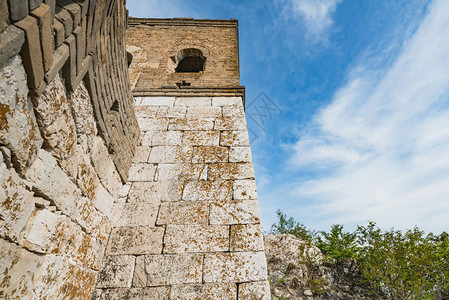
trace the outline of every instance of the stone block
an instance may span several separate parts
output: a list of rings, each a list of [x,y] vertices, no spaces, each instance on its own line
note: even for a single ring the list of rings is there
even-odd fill
[[[108,150],[103,141],[104,140],[97,136],[93,138],[93,143],[90,154],[91,161],[94,168],[101,182],[104,186],[114,198],[118,198],[118,193],[121,186],[121,181],[120,177],[110,156]]]
[[[207,252],[212,252],[229,251],[229,226],[199,225],[166,225],[166,232],[164,238],[164,253],[184,253]]]
[[[258,224],[245,225],[239,224],[237,225],[232,225],[230,233],[230,251],[236,251],[234,252],[243,251],[264,251],[264,244],[262,230],[261,226]]]
[[[255,180],[235,180],[233,184],[233,199],[238,200],[242,200],[246,199],[251,200],[257,199],[257,189]]]
[[[153,181],[155,176],[156,169],[156,165],[152,164],[144,163],[140,163],[142,164],[132,164],[130,169],[129,170],[128,181],[132,182],[137,181]]]
[[[63,43],[65,39],[65,31],[64,26],[61,22],[56,19],[54,19],[53,28],[54,35],[55,49],[58,49]]]
[[[158,108],[157,115],[159,117],[177,118],[181,118],[186,116],[187,111],[187,107],[183,106],[172,107],[168,106],[162,106]]]
[[[0,282],[5,282],[8,284],[2,284],[0,288],[0,293],[4,299],[34,299],[33,286],[37,275],[40,269],[40,266],[45,258],[21,248],[15,244],[2,239],[0,239],[0,266]]]
[[[41,84],[43,80],[44,76],[44,70],[42,54],[41,48],[40,37],[39,29],[37,20],[33,16],[29,16],[14,24],[25,32],[25,43],[22,48],[21,55],[27,76],[27,81],[29,88],[33,89],[37,89]]]
[[[133,183],[128,196],[128,203],[139,202],[145,202],[157,204],[157,203],[171,201],[180,201],[183,188],[182,182],[174,181],[159,181],[155,182],[135,182]]]
[[[171,119],[169,125],[168,129],[171,130],[212,130],[214,126],[214,119],[212,118],[173,118],[175,119]]]
[[[202,98],[188,97],[182,97],[180,98],[176,98],[174,106],[180,106],[199,107],[209,107],[213,104],[211,98],[201,97]]]
[[[57,159],[62,160],[71,156],[77,143],[76,125],[72,113],[66,94],[66,90],[60,76],[56,76],[54,80],[49,84],[44,92],[38,97],[32,99],[36,116],[44,142],[45,148],[49,150]]]
[[[222,117],[222,108],[220,107],[213,107],[209,106],[211,107],[188,107],[186,115],[186,117],[195,117],[199,118],[216,117]]]
[[[248,133],[245,129],[241,131],[225,131],[221,132],[220,139],[220,145],[223,146],[249,146],[249,138]]]
[[[84,197],[79,197],[76,202],[76,210],[75,214],[71,217],[88,233],[95,238],[103,242],[108,238],[109,232],[111,228],[111,222],[100,212],[95,208],[93,203],[88,198]]]
[[[236,252],[234,253],[220,253],[206,254],[204,262],[203,277],[204,282],[244,282],[266,280],[267,272],[266,260],[264,252]]]
[[[0,97],[0,143],[6,146],[11,152],[11,157],[14,167],[23,175],[27,169],[35,159],[38,151],[42,144],[42,140],[35,118],[32,106],[28,99],[28,89],[24,82],[26,82],[26,75],[19,56],[17,55],[7,61],[4,66],[0,70],[0,90],[3,91]]]
[[[181,131],[148,131],[143,134],[141,144],[143,146],[174,146],[181,145],[182,138],[183,134]]]
[[[237,224],[260,224],[260,215],[258,203],[257,201],[249,200],[240,200],[242,201],[222,202],[215,202],[211,203],[209,220],[210,224],[230,224],[228,225]]]
[[[135,255],[150,254],[161,254],[163,247],[164,227],[159,227],[139,226],[137,227],[117,227],[112,230],[106,252],[107,255],[118,255],[131,254]]]
[[[64,34],[65,38],[68,38],[71,34],[74,28],[73,20],[69,12],[59,6],[55,6],[55,18],[63,24],[64,28]]]
[[[15,22],[21,20],[27,16],[29,12],[29,5],[28,0],[8,0],[9,12],[9,17],[12,22]]]
[[[52,26],[53,24],[53,23],[55,16],[55,12],[56,0],[44,0],[44,3],[48,5],[50,10],[51,18]]]
[[[182,164],[158,164],[156,173],[155,178],[156,181],[165,180],[176,180],[180,181],[195,180],[207,180],[208,170],[208,164],[198,164],[184,163]]]
[[[223,117],[221,118],[216,118],[214,128],[214,130],[239,131],[239,130],[243,131],[247,129],[245,117]]]
[[[221,299],[232,300],[236,300],[237,294],[237,288],[236,284],[232,283],[222,283],[220,284],[203,284],[197,285],[193,284],[185,285],[176,285],[171,287],[170,294],[171,299],[184,300],[194,300],[198,299],[205,300],[214,300]],[[249,298],[240,298],[243,299],[251,299]]]
[[[131,287],[132,279],[135,263],[135,257],[130,255],[119,255],[115,256],[106,256],[102,263],[102,267],[99,273],[98,277],[97,288],[122,288]]]
[[[99,184],[96,193],[93,203],[97,210],[101,212],[111,220],[112,220],[112,213],[113,205],[115,201],[115,198],[104,188],[102,184]]]
[[[219,144],[220,136],[220,132],[218,131],[185,131],[182,135],[182,144],[184,145],[201,146],[218,146]],[[171,131],[170,133],[174,132],[178,132],[176,131]]]
[[[242,108],[243,110],[243,102],[241,97],[213,97],[212,100],[212,106],[236,106],[236,105]]]
[[[169,118],[137,118],[140,130],[146,132],[146,131],[163,130],[167,130],[169,122]]]
[[[229,152],[229,162],[252,162],[251,150],[250,147],[230,147]]]
[[[189,146],[153,146],[151,150],[148,160],[149,163],[170,163],[189,162],[192,160],[193,148]]]
[[[140,270],[145,270],[146,280],[146,286],[156,286],[178,284],[197,283],[201,283],[202,277],[202,271],[203,255],[199,254],[176,254],[172,255],[151,255],[139,256],[137,259],[136,265],[141,265]],[[143,275],[139,274],[140,279],[144,277]]]
[[[210,181],[200,180],[198,181],[188,181],[184,186],[182,198],[184,200],[198,201],[199,200],[213,200],[218,201],[231,200],[232,196],[232,181]]]
[[[170,287],[149,287],[147,288],[122,288],[108,289],[102,290],[102,293],[92,300],[104,300],[119,299],[136,300],[147,299],[162,300],[166,300],[173,299],[169,297]]]
[[[73,21],[73,28],[74,28],[80,24],[81,20],[81,7],[77,4],[70,0],[56,0],[56,5],[61,7],[69,12]]]
[[[203,225],[208,224],[209,212],[209,204],[202,202],[183,201],[179,202],[165,202],[161,204],[159,214],[157,220],[157,225],[163,225],[167,224],[178,225],[185,225],[194,224]]]
[[[43,0],[28,0],[29,2],[29,10],[31,11],[37,8],[41,5],[42,1]]]
[[[239,284],[239,286],[238,299],[247,300],[253,299],[262,300],[271,300],[271,294],[269,282],[266,279],[265,281],[249,282]]]
[[[135,113],[137,118],[154,118],[157,116],[158,110],[161,108],[158,106],[135,106],[134,109],[135,109]],[[166,117],[164,116],[163,116],[161,117]]]
[[[76,210],[76,202],[81,196],[79,191],[76,186],[58,165],[56,159],[48,152],[42,149],[40,149],[37,158],[26,173],[25,178],[33,184],[33,189],[40,195],[42,195],[54,202],[58,209],[62,211],[67,215],[71,216],[75,214]]]
[[[137,106],[173,106],[175,101],[175,98],[173,97],[141,97],[137,103],[134,104]]]
[[[159,206],[152,203],[115,203],[113,207],[113,222],[114,226],[155,226]]]
[[[92,137],[97,135],[97,129],[92,105],[90,96],[83,82],[81,82],[77,87],[73,93],[70,93],[68,99],[71,107],[75,122],[77,134],[79,136],[85,136],[90,140],[89,143],[90,143],[89,148],[92,146]]]
[[[223,117],[245,117],[245,113],[242,107],[240,107],[236,105],[232,106],[224,106],[222,107],[223,113]]]
[[[9,16],[7,0],[0,0],[0,33],[4,31],[8,26],[9,20]],[[1,39],[2,41],[3,43],[3,39]],[[0,62],[0,66],[2,65]]]
[[[193,152],[192,163],[209,163],[228,162],[229,158],[229,151],[227,147],[213,146],[199,146],[195,147]]]
[[[220,180],[218,179],[227,180],[251,179],[254,179],[254,171],[252,163],[215,163],[215,164],[209,164],[208,180]]]
[[[79,74],[81,70],[85,52],[85,39],[83,31],[81,27],[82,26],[78,26],[74,29],[73,34],[74,35],[76,42],[76,75],[78,75]]]
[[[58,74],[58,73],[66,62],[69,56],[69,48],[67,45],[63,44],[62,45],[58,47],[54,53],[53,58],[54,56],[53,64],[49,71],[45,74],[45,80],[47,83],[51,83],[55,78]]]
[[[135,164],[140,163],[144,163],[148,162],[148,158],[150,154],[151,147],[145,146],[137,146],[132,162]]]
[[[1,31],[0,34],[0,69],[6,62],[6,61],[19,53],[25,41],[25,36],[24,31],[12,25],[6,27],[6,29]],[[1,2],[6,0],[0,0]]]
[[[0,177],[0,236],[9,238],[8,239],[17,243],[20,239],[21,233],[34,210],[33,193],[29,192],[20,178],[13,168],[7,169],[6,165],[3,162],[2,154],[0,153]]]
[[[62,75],[65,81],[65,87],[66,85],[67,90],[72,91],[74,87],[73,84],[76,80],[77,71],[76,66],[76,40],[74,35],[70,35],[69,37],[65,39],[64,43],[69,47],[69,56],[65,64],[63,65],[62,70]]]
[[[53,46],[51,24],[51,16],[49,7],[45,4],[40,4],[41,0],[30,0],[30,8],[33,1],[36,5],[38,2],[40,6],[35,9],[31,11],[31,15],[37,19],[39,28],[41,46],[44,69],[45,73],[49,70],[53,63]]]

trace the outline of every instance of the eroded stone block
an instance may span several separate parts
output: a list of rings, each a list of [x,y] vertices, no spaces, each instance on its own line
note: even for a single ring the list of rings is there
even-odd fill
[[[231,200],[232,181],[207,181],[202,180],[198,181],[188,181],[184,186],[182,200],[191,200],[195,201],[202,200],[214,200],[218,201],[227,200]]]
[[[245,300],[272,300],[271,295],[269,282],[265,280],[266,281],[251,282],[243,283],[239,284],[239,288],[238,299]]]
[[[132,182],[137,181],[153,181],[156,170],[156,165],[152,164],[144,163],[140,163],[142,164],[132,164],[130,170],[129,169],[128,181]]]
[[[186,116],[189,117],[205,118],[210,117],[222,117],[222,108],[220,107],[214,107],[210,106],[208,107],[188,107],[187,110]]]
[[[181,145],[182,136],[182,132],[180,131],[148,131],[143,134],[142,139],[142,143],[141,141],[142,146],[172,146]]]
[[[223,284],[205,284],[197,285],[193,284],[185,285],[180,285],[172,286],[170,292],[171,299],[184,300],[195,300],[199,299],[204,300],[214,300],[223,299],[230,300],[237,299],[237,293],[236,284],[232,283],[227,283]]]
[[[156,219],[158,211],[158,205],[151,203],[139,203],[115,203],[113,207],[113,222],[114,226],[154,226],[156,222]]]
[[[211,98],[201,97],[202,98],[190,97],[179,97],[181,98],[176,98],[174,106],[182,106],[201,107],[209,107],[212,105],[211,100]]]
[[[229,226],[199,225],[167,225],[164,240],[165,247],[164,248],[164,253],[182,253],[205,252],[210,252],[229,251]]]
[[[149,287],[147,288],[129,288],[107,289],[103,290],[101,294],[96,297],[95,300],[110,300],[115,299],[138,300],[146,299],[157,300],[169,300],[169,293],[170,287]]]
[[[246,125],[246,121],[244,117],[223,117],[221,118],[216,118],[214,128],[214,130],[220,130],[235,131],[239,131],[239,130],[243,131],[247,129]]]
[[[212,118],[174,118],[170,120],[170,121],[168,129],[171,130],[212,130],[214,126],[214,119]]]
[[[174,225],[203,224],[208,224],[209,206],[203,202],[182,201],[180,202],[168,202],[162,203],[160,208],[159,215],[157,221],[158,225],[170,224]]]
[[[153,146],[151,150],[148,160],[149,163],[166,163],[164,164],[183,162],[191,162],[193,153],[193,148],[189,146]]]
[[[233,106],[237,105],[239,107],[243,110],[243,105],[242,98],[240,97],[213,97],[212,100],[212,105],[215,106]]]
[[[240,201],[224,202],[212,202],[210,210],[210,224],[260,224],[260,215],[258,203],[257,201],[249,200],[238,200]]]
[[[251,150],[250,147],[230,147],[229,152],[229,162],[252,162]]]
[[[155,178],[157,181],[164,180],[176,180],[180,181],[197,180],[206,180],[208,175],[208,164],[196,164],[184,163],[182,164],[158,164]]]
[[[183,188],[182,183],[177,181],[159,181],[155,182],[135,182],[133,183],[128,196],[128,203],[138,202],[142,202],[155,203],[171,201],[180,201]]]
[[[185,131],[182,136],[182,144],[184,145],[203,146],[218,146],[219,144],[220,136],[220,132],[216,131]],[[178,132],[176,131],[170,131],[173,132]]]
[[[133,272],[135,264],[135,257],[131,255],[117,255],[115,256],[106,256],[103,261],[102,268],[99,273],[97,287],[100,288],[122,288],[131,287]]]
[[[173,97],[142,97],[139,102],[138,102],[134,105],[139,106],[173,106],[175,101],[175,98]]]
[[[228,180],[254,179],[254,171],[252,163],[217,163],[213,164],[209,164],[208,180],[221,180],[219,179]]]
[[[140,130],[146,132],[146,131],[163,130],[167,130],[169,123],[169,119],[167,118],[137,118]]]
[[[230,251],[264,251],[264,246],[262,230],[261,226],[259,224],[249,225],[245,225],[240,224],[231,226],[230,241]]]
[[[251,179],[249,180],[235,180],[233,184],[233,199],[237,200],[241,200],[245,199],[252,200],[257,199],[257,189],[255,180]]]
[[[138,227],[117,227],[112,230],[107,249],[107,255],[117,255],[132,254],[136,255],[149,254],[161,254],[163,245],[162,244],[164,233],[164,228],[162,227],[136,226]]]
[[[192,163],[211,163],[224,162],[228,162],[229,158],[229,151],[227,147],[213,146],[199,146],[194,148],[193,158],[192,159]]]
[[[221,132],[220,141],[220,145],[223,146],[249,146],[249,140],[248,133],[245,129],[241,131],[225,131]]]

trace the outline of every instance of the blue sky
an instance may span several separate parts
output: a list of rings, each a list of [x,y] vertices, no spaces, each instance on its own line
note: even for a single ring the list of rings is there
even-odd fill
[[[187,17],[217,19],[239,19],[241,84],[246,86],[247,117],[264,229],[268,229],[276,221],[275,210],[280,209],[313,229],[328,229],[331,224],[344,224],[349,230],[372,219],[385,229],[392,227],[403,229],[416,225],[428,231],[439,232],[447,229],[449,215],[449,1],[439,0],[301,0],[231,1],[206,0],[178,1],[128,0],[127,5],[132,17]]]

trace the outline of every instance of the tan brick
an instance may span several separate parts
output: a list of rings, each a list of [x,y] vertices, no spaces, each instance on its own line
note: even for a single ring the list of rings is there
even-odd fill
[[[136,227],[117,227],[113,229],[110,236],[106,254],[109,255],[117,255],[132,254],[136,255],[149,254],[161,254],[163,245],[162,244],[164,233],[164,227],[159,227],[140,226]]]
[[[53,63],[53,46],[52,48],[53,43],[52,39],[51,22],[51,16],[49,7],[43,3],[37,8],[35,10],[31,11],[31,15],[37,19],[38,23],[41,42],[42,54],[43,57],[44,71],[48,71]]]
[[[138,123],[141,131],[146,131],[163,130],[167,130],[169,122],[169,118],[137,118]]]
[[[134,109],[135,109],[135,113],[137,118],[155,118],[157,115],[157,113],[160,108],[157,106],[135,106]]]
[[[196,164],[184,163],[182,164],[158,164],[156,175],[156,181],[165,180],[181,180],[179,181],[188,180],[206,180],[208,173],[208,164]]]
[[[203,277],[204,282],[243,282],[265,280],[267,271],[266,260],[264,252],[236,252],[234,253],[222,253],[206,254],[204,262]]]
[[[210,210],[210,224],[260,224],[260,214],[259,209],[258,202],[253,200],[238,200],[240,201],[224,202],[212,202]]]
[[[210,252],[229,251],[229,226],[199,225],[167,225],[164,240],[165,247],[164,248],[164,253],[183,253],[206,252]]]
[[[240,224],[231,226],[230,241],[230,251],[264,251],[264,244],[262,230],[261,226],[259,224],[251,225],[245,225]]]
[[[183,201],[179,202],[165,202],[161,204],[159,213],[157,221],[157,225],[163,225],[167,224],[178,225],[201,224],[208,224],[209,210],[209,204],[202,202]]]
[[[184,117],[186,116],[187,108],[188,107],[180,106],[174,107],[164,106],[160,106],[157,112],[157,116],[160,117],[167,117],[172,118],[174,117],[179,118]]]
[[[54,36],[55,47],[56,49],[60,47],[63,44],[65,37],[64,25],[56,19],[55,18],[53,26]]]

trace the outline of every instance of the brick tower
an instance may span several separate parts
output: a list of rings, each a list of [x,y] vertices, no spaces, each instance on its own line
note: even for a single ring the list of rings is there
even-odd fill
[[[232,20],[151,19],[130,18],[128,22],[127,45],[130,80],[134,95],[136,113],[141,133],[141,139],[128,177],[127,190],[122,191],[120,202],[113,204],[113,226],[97,287],[100,299],[270,299],[270,295],[256,187],[244,111],[245,88],[240,86],[239,66],[238,21]]]

